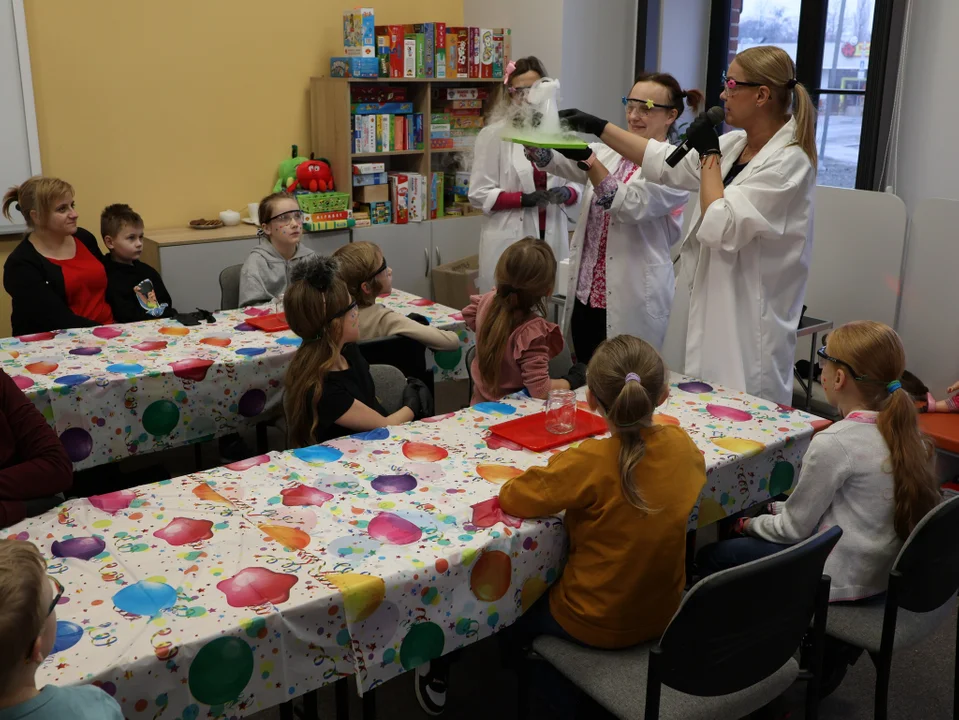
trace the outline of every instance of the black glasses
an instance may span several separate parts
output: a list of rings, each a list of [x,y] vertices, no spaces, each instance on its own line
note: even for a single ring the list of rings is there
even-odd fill
[[[346,307],[342,310],[338,312],[329,319],[329,323],[330,322],[344,316],[350,312],[354,309],[357,308],[358,304],[355,300]]]
[[[819,359],[819,364],[822,369],[825,361],[829,361],[845,367],[850,373],[855,381],[863,381],[868,379],[866,375],[858,375],[850,364],[840,359],[834,357],[827,354],[825,345],[817,350],[817,354]]]
[[[376,271],[371,275],[369,277],[365,282],[369,282],[376,278],[380,274],[388,269],[388,264],[384,256],[382,264],[377,271]]]
[[[302,222],[302,211],[298,209],[296,210],[286,211],[270,218],[269,222],[278,221],[282,225],[288,225],[297,221]]]
[[[761,87],[763,83],[740,81],[729,77],[723,72],[722,85],[728,90],[732,91],[739,87]]]
[[[56,590],[56,593],[48,609],[47,617],[52,614],[56,606],[63,595],[65,590],[61,583],[53,577],[50,577]]]

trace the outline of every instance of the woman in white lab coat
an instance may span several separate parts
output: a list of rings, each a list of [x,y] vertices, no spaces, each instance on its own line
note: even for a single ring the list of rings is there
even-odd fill
[[[691,292],[686,344],[685,373],[784,404],[791,403],[794,351],[811,256],[816,162],[814,107],[806,89],[796,81],[794,63],[782,49],[762,45],[740,53],[728,67],[723,94],[726,123],[743,130],[718,137],[712,123],[703,115],[691,124],[686,137],[694,149],[673,169],[664,162],[674,148],[667,144],[641,138],[577,110],[562,112],[574,129],[598,134],[606,144],[641,165],[644,179],[700,192],[699,207],[694,209],[681,257],[682,271]]]
[[[518,240],[528,236],[542,238],[552,249],[558,263],[569,256],[568,213],[575,218],[582,188],[538,169],[525,157],[523,146],[501,139],[502,131],[517,114],[506,110],[504,118],[495,121],[480,131],[475,144],[468,198],[472,205],[482,210],[485,216],[480,235],[478,289],[482,293],[493,289],[496,263],[507,247]],[[504,83],[512,105],[518,106],[525,103],[530,86],[546,75],[546,69],[536,57],[531,56],[509,63]]]
[[[646,181],[637,165],[602,143],[593,143],[588,150],[545,150],[530,148],[527,153],[534,163],[555,174],[577,182],[588,182],[583,197],[583,215],[571,240],[569,273],[563,322],[564,334],[570,333],[578,362],[588,363],[598,345],[607,338],[622,334],[636,335],[660,350],[666,334],[675,287],[671,250],[681,237],[683,212],[689,193]],[[703,98],[699,90],[683,91],[673,75],[661,73],[640,74],[624,101],[628,131],[642,137],[662,141],[677,134],[673,125],[684,110],[684,100],[695,113]]]

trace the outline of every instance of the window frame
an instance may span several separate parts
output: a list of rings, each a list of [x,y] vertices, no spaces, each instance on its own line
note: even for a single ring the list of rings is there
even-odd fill
[[[797,79],[805,85],[817,107],[821,96],[842,94],[864,97],[862,124],[857,162],[855,189],[882,190],[882,161],[889,137],[896,78],[902,41],[902,21],[907,0],[875,0],[869,61],[865,90],[826,88],[818,87],[821,83],[828,7],[828,0],[802,0],[797,41]],[[730,29],[734,0],[712,0],[707,57],[706,106],[721,104],[722,77],[730,61]]]

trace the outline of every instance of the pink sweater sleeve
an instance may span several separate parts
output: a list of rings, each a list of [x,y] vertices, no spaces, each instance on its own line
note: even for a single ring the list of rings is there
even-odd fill
[[[519,368],[524,386],[533,398],[545,398],[550,390],[549,361],[561,351],[564,345],[562,334],[558,326],[541,318],[518,331],[520,334],[517,338],[515,359]]]
[[[477,329],[477,316],[479,303],[482,297],[481,295],[472,295],[470,298],[470,304],[466,307],[462,309],[463,318],[466,325],[469,329],[475,332]]]

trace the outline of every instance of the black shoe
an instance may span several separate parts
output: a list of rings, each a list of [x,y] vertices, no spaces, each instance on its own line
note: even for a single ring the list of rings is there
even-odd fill
[[[825,651],[823,655],[822,670],[820,685],[820,699],[826,698],[838,689],[846,675],[850,665],[855,664],[862,652],[861,649],[827,636]]]
[[[429,716],[440,716],[445,710],[447,694],[448,676],[448,669],[433,662],[416,668],[414,673],[415,693],[420,706]]]

